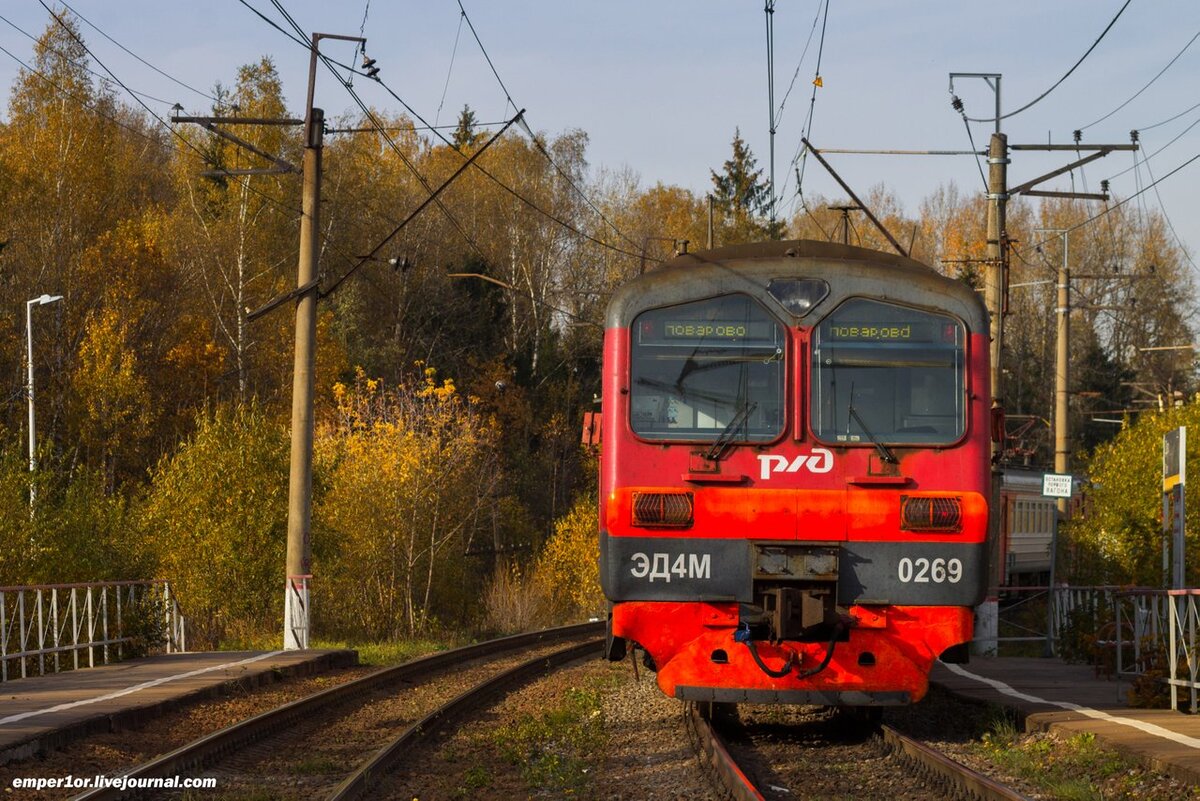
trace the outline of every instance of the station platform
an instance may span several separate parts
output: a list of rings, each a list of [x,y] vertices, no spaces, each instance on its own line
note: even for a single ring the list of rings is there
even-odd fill
[[[113,664],[0,682],[0,765],[49,751],[94,733],[135,728],[147,720],[191,702],[218,697],[234,689],[249,689],[274,682],[283,677],[303,676],[357,664],[357,652],[350,650],[315,650],[256,652],[241,651],[180,653],[129,660]]]
[[[1163,709],[1133,709],[1125,702],[1130,683],[1097,676],[1093,666],[1069,664],[1057,659],[972,656],[969,665],[935,663],[930,682],[960,696],[1013,709],[1028,731],[1054,730],[1069,735],[1090,731],[1105,746],[1187,783],[1200,785],[1200,716]]]

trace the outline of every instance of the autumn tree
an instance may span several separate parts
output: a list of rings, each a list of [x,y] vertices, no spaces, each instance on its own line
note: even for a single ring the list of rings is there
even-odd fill
[[[14,304],[47,293],[65,296],[63,303],[39,314],[35,365],[52,367],[40,383],[43,404],[39,422],[43,438],[59,439],[69,396],[69,380],[89,319],[102,303],[108,281],[103,269],[93,269],[83,258],[91,246],[121,221],[171,198],[163,167],[168,151],[161,137],[145,119],[119,103],[108,89],[93,84],[85,45],[74,18],[57,14],[35,45],[30,69],[21,69],[11,91],[7,124],[0,125],[0,243],[0,266],[5,276],[4,293]],[[7,397],[22,399],[24,316],[14,314],[0,330],[0,354],[9,366]],[[10,405],[8,411],[13,425],[20,406]]]
[[[226,639],[236,641],[277,631],[282,615],[282,575],[286,548],[289,442],[286,430],[253,404],[242,407],[226,406],[200,413],[195,431],[174,453],[162,459],[152,473],[150,486],[137,518],[147,554],[161,576],[170,579],[185,607],[192,639],[211,647]]]
[[[494,427],[456,387],[451,379],[438,380],[434,369],[428,367],[417,381],[390,389],[359,371],[353,386],[337,386],[338,417],[318,440],[318,455],[329,467],[327,493],[315,511],[323,539],[315,545],[318,570],[330,579],[317,582],[319,614],[339,631],[389,638],[426,633],[441,622],[464,622],[479,613],[474,603],[483,581],[463,556],[476,545],[495,550],[493,515],[498,476]]]
[[[175,180],[183,202],[177,207],[175,219],[179,262],[195,278],[194,291],[203,302],[218,344],[227,352],[232,375],[231,395],[243,403],[256,394],[269,400],[288,383],[290,372],[288,322],[279,314],[252,325],[246,315],[286,289],[296,261],[299,184],[294,174],[238,175],[221,173],[276,166],[214,133],[203,135],[181,128],[176,149]],[[237,85],[230,91],[218,86],[215,114],[232,105],[245,117],[279,119],[287,116],[281,82],[272,60],[266,58],[239,69]],[[238,126],[237,135],[259,150],[295,164],[300,160],[299,140],[282,125]]]
[[[1092,457],[1088,470],[1087,513],[1073,518],[1068,527],[1066,554],[1070,556],[1070,575],[1076,583],[1162,586],[1162,488],[1161,475],[1163,434],[1180,426],[1200,427],[1200,403],[1194,401],[1159,413],[1145,413],[1121,428],[1113,440],[1098,447]],[[1188,521],[1200,514],[1200,499],[1192,492],[1186,501]],[[1196,527],[1189,527],[1186,537],[1186,553],[1194,553],[1200,542]],[[1185,586],[1195,586],[1200,577],[1195,559],[1187,565]],[[1194,449],[1187,459],[1189,472],[1200,468]]]

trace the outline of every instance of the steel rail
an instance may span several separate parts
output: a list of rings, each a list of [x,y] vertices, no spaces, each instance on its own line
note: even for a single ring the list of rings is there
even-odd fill
[[[541,643],[549,643],[600,632],[605,624],[601,622],[593,622],[510,636],[429,655],[398,665],[381,669],[358,679],[321,691],[257,715],[210,734],[122,773],[116,778],[127,779],[168,778],[201,768],[222,755],[265,737],[325,707],[389,684],[413,679],[459,664],[464,661],[506,652]],[[114,787],[92,789],[74,797],[72,801],[112,801],[137,796],[138,789],[120,790]]]
[[[966,796],[983,801],[1031,801],[1027,797],[950,758],[927,745],[904,735],[887,725],[882,725],[879,734],[894,753],[926,773],[948,782],[949,786],[959,790]]]
[[[566,648],[557,652],[530,660],[475,686],[438,708],[410,727],[381,749],[370,759],[361,765],[328,796],[327,801],[351,801],[374,789],[379,781],[418,740],[438,730],[443,724],[479,706],[503,690],[532,680],[543,674],[547,669],[560,667],[589,655],[599,655],[603,640],[594,640]]]
[[[966,797],[983,801],[1031,801],[1027,797],[981,774],[926,745],[902,734],[890,726],[882,725],[879,735],[889,750],[921,772],[946,784]],[[740,768],[711,722],[711,704],[690,704],[685,713],[685,721],[699,751],[704,767],[713,774],[721,790],[734,801],[764,801],[764,797],[751,780]]]
[[[765,801],[764,797],[751,780],[741,769],[728,750],[723,739],[712,724],[711,719],[713,705],[709,703],[687,703],[684,714],[685,722],[696,746],[704,768],[712,774],[721,790],[734,801]]]

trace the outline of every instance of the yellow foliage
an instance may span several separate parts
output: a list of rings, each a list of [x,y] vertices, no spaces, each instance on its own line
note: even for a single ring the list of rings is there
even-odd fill
[[[477,602],[479,588],[469,589],[462,556],[476,532],[492,521],[488,515],[499,480],[495,424],[457,395],[452,380],[437,381],[435,372],[427,369],[415,386],[389,389],[359,368],[352,387],[339,383],[333,387],[337,418],[316,443],[321,460],[330,465],[328,490],[317,513],[329,539],[321,548],[332,564],[323,573],[334,577],[329,599],[345,622],[369,636],[412,634],[428,628],[445,608],[463,608],[464,593]]]
[[[534,579],[559,605],[559,611],[567,618],[579,618],[602,615],[606,607],[599,581],[597,499],[589,493],[579,497],[566,515],[556,521],[554,533],[547,542],[536,563]]]

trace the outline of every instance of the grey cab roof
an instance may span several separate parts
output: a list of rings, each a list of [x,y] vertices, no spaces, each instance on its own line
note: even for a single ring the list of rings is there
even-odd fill
[[[989,318],[978,293],[962,281],[947,278],[920,262],[901,256],[847,245],[807,240],[796,240],[740,245],[681,255],[623,285],[614,295],[607,309],[606,327],[628,327],[639,312],[732,293],[750,294],[763,300],[780,319],[809,327],[847,298],[864,296],[922,308],[945,310],[962,319],[970,331],[986,332]],[[827,281],[831,293],[804,317],[794,317],[764,291],[771,280],[780,278],[818,278]]]

